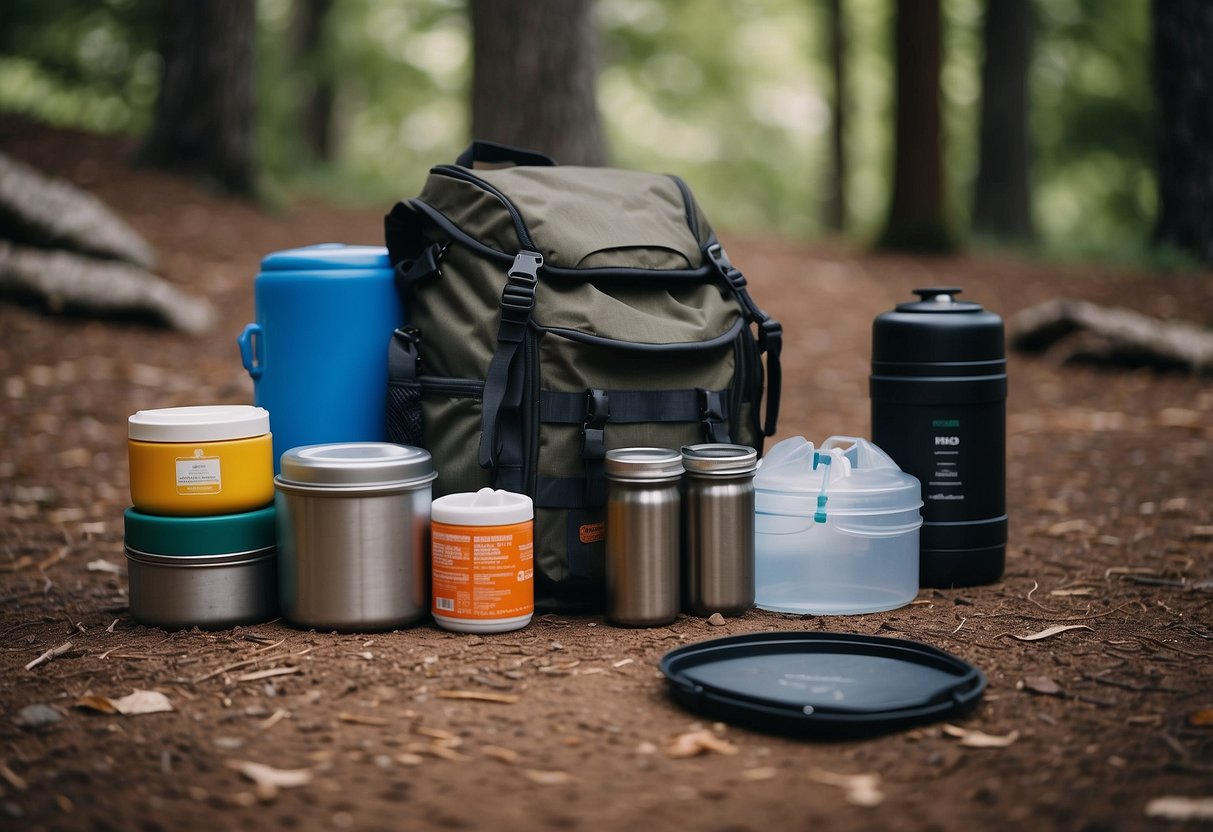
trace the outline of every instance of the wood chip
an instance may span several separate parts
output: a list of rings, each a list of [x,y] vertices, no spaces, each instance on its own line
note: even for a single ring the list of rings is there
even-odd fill
[[[1193,539],[1213,539],[1213,525],[1193,526],[1189,533],[1189,537]]]
[[[681,734],[673,738],[667,746],[665,752],[667,756],[676,759],[687,758],[709,753],[718,753],[726,755],[733,755],[738,753],[738,747],[718,736],[710,730],[702,729]]]
[[[556,770],[525,769],[523,773],[526,778],[532,782],[541,785],[557,785],[566,784],[572,782],[572,777],[567,772]]]
[[[289,712],[284,709],[278,708],[271,716],[266,719],[259,725],[257,731],[262,732],[267,731],[284,719],[289,716]]]
[[[873,807],[883,802],[884,796],[879,787],[881,780],[880,776],[876,774],[845,775],[814,768],[808,772],[809,779],[816,782],[839,787],[846,790],[846,800],[853,805],[865,807]]]
[[[1003,748],[1008,747],[1018,740],[1020,733],[1016,729],[1005,735],[992,735],[976,730],[967,730],[951,724],[944,724],[942,731],[949,736],[960,739],[962,746],[977,748]]]
[[[1086,519],[1079,518],[1051,524],[1046,531],[1049,536],[1056,537],[1064,536],[1073,533],[1078,533],[1091,534],[1095,532],[1095,527]]]
[[[1054,680],[1049,677],[1043,676],[1031,676],[1023,679],[1017,686],[1021,689],[1028,690],[1035,693],[1045,695],[1057,695],[1061,693],[1062,689]]]
[[[46,651],[25,665],[24,669],[28,671],[42,663],[50,660],[67,652],[72,646],[72,642],[68,641],[52,649]]]
[[[514,704],[520,701],[520,696],[513,694],[460,690],[443,690],[436,693],[439,698],[447,699],[479,701],[503,704]]]
[[[273,668],[265,670],[252,672],[235,677],[235,682],[247,682],[260,680],[262,679],[295,674],[302,672],[302,668],[295,666]]]
[[[88,562],[86,566],[87,570],[91,572],[102,572],[112,574],[122,574],[124,568],[107,560],[99,559]]]
[[[1166,796],[1151,800],[1146,807],[1146,813],[1148,817],[1177,821],[1213,821],[1213,797],[1192,798],[1181,796]]]
[[[424,758],[418,754],[410,752],[406,752],[398,754],[394,757],[395,761],[403,765],[412,766],[419,766],[424,762]]]
[[[251,761],[229,760],[226,763],[227,767],[237,771],[257,786],[258,796],[264,799],[272,799],[277,793],[278,789],[303,787],[312,781],[313,775],[311,769],[280,769]]]
[[[519,754],[514,750],[499,746],[493,745],[483,746],[481,750],[484,755],[511,765],[517,762],[519,758]]]
[[[617,669],[632,663],[635,661],[631,658],[626,658],[615,662],[612,665],[612,667]]]
[[[13,771],[5,764],[0,763],[0,776],[10,785],[15,789],[19,791],[25,791],[28,787],[27,782]]]
[[[1078,624],[1080,625],[1059,625],[1034,633],[1022,636],[1011,633],[1004,634],[1021,641],[1036,641],[1051,637],[1067,631],[1079,629],[1092,630],[1090,626]]]
[[[384,718],[347,712],[339,712],[338,719],[343,722],[362,725],[378,727],[383,727],[391,724],[389,720]]]
[[[759,782],[772,780],[776,778],[778,773],[777,769],[772,766],[763,766],[743,770],[740,775],[741,779],[747,782]]]

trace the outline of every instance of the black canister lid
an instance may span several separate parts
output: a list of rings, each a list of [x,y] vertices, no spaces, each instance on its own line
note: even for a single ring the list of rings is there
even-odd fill
[[[1001,361],[1005,359],[1005,341],[1003,321],[998,315],[985,309],[980,304],[955,299],[962,290],[958,287],[934,287],[914,290],[920,300],[898,304],[894,310],[878,315],[873,324],[872,362],[905,364],[918,363],[963,363]]]
[[[715,639],[678,648],[664,655],[659,664],[676,699],[688,709],[712,717],[778,733],[814,737],[858,736],[879,733],[964,714],[975,706],[986,687],[986,678],[978,668],[953,655],[923,643],[902,639],[824,632],[765,632]]]

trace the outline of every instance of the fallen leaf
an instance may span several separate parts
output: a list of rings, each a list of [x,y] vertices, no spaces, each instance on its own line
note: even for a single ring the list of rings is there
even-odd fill
[[[853,805],[868,807],[876,806],[884,801],[884,795],[879,789],[881,779],[879,775],[875,774],[845,775],[814,768],[808,772],[809,779],[819,783],[836,786],[846,790],[846,800]]]
[[[1201,821],[1213,820],[1213,797],[1193,798],[1178,796],[1167,796],[1151,800],[1146,807],[1146,815],[1149,817],[1180,821],[1196,820]]]
[[[1025,677],[1019,684],[1020,689],[1025,689],[1038,694],[1047,695],[1057,695],[1061,693],[1062,689],[1054,680],[1049,677],[1043,676],[1034,676],[1032,677]]]
[[[666,749],[666,755],[676,759],[692,757],[707,753],[718,753],[726,755],[733,755],[738,753],[738,748],[731,743],[719,737],[707,728],[675,736]]]
[[[548,770],[526,769],[523,773],[526,778],[532,782],[541,785],[558,785],[568,783],[572,781],[572,777],[567,772],[556,770]]]
[[[79,698],[75,703],[77,707],[109,714],[134,715],[173,711],[174,709],[170,701],[164,694],[157,691],[135,690],[129,695],[116,699],[95,695],[86,695]]]
[[[1083,625],[1058,625],[1038,632],[1023,636],[1010,633],[1005,634],[1021,641],[1037,641],[1057,635],[1063,632],[1078,629],[1092,630],[1091,626]]]
[[[1203,708],[1188,715],[1188,723],[1193,726],[1200,727],[1213,727],[1213,707]]]
[[[943,729],[944,733],[961,740],[961,746],[977,748],[1003,748],[1008,747],[1018,740],[1020,733],[1015,729],[1008,734],[1000,736],[987,734],[976,730],[970,731],[951,724],[944,724]]]
[[[450,699],[480,701],[507,704],[514,704],[521,700],[518,695],[486,692],[459,690],[443,690],[436,693],[439,698]]]

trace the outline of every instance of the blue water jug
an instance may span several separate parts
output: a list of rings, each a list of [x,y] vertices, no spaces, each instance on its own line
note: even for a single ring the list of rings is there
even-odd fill
[[[256,323],[248,324],[238,339],[243,364],[254,382],[254,403],[269,411],[276,474],[283,451],[305,444],[359,441],[384,441],[388,345],[394,330],[404,322],[385,247],[323,244],[272,253],[264,258],[254,285]]]

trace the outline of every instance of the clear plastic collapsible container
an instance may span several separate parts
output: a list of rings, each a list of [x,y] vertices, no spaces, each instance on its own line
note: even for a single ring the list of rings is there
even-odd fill
[[[778,612],[828,615],[870,613],[893,609],[909,603],[917,594],[922,499],[919,480],[903,472],[881,449],[863,438],[829,437],[819,449],[802,437],[795,437],[776,444],[765,457],[754,481],[756,513],[756,606]]]

